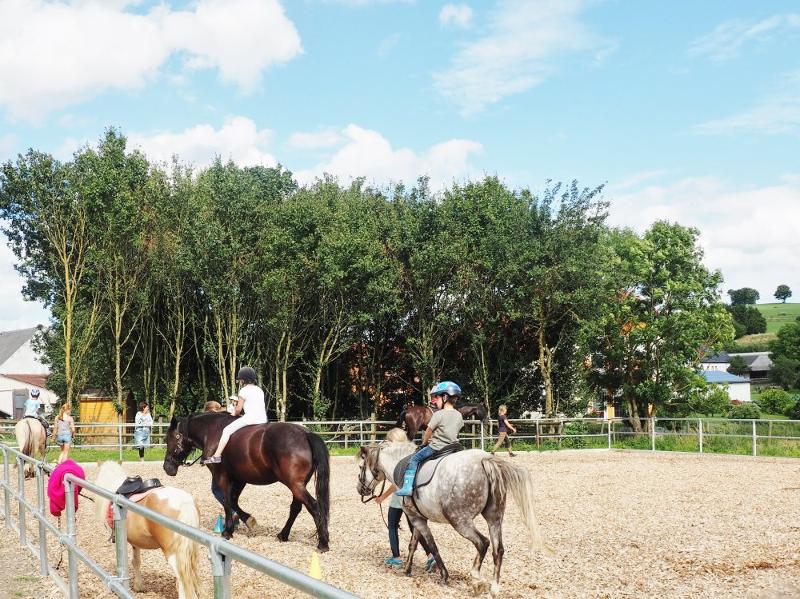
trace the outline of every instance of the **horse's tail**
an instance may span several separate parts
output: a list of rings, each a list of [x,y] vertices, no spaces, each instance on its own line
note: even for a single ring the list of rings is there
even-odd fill
[[[33,430],[29,421],[31,419],[21,419],[18,424],[18,431],[17,440],[20,452],[27,456],[32,456],[34,451]],[[24,426],[19,426],[21,424]]]
[[[174,553],[176,564],[178,583],[183,586],[185,599],[197,599],[201,596],[200,579],[201,575],[200,568],[200,549],[199,545],[187,537],[176,533],[176,541],[174,547]],[[181,505],[178,520],[199,529],[200,521],[198,509],[190,495]]]
[[[534,489],[532,476],[525,470],[515,466],[500,458],[492,456],[484,458],[482,463],[489,480],[490,489],[489,493],[490,497],[496,494],[502,495],[510,491],[516,503],[520,510],[523,521],[529,533],[532,548],[547,554],[552,554],[553,550],[545,543],[535,515],[534,504]]]
[[[320,530],[324,532],[327,538],[330,502],[329,496],[330,494],[329,484],[330,474],[329,452],[327,446],[321,437],[308,430],[307,436],[312,455],[312,467],[315,473],[315,492],[320,514]]]

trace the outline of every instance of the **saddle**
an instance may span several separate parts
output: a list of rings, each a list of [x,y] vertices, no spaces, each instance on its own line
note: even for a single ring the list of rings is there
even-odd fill
[[[414,491],[429,484],[431,481],[442,458],[462,450],[465,448],[458,442],[456,442],[435,451],[427,458],[420,462],[416,472],[413,487]],[[397,464],[393,473],[395,481],[402,481],[409,462],[414,453],[400,460]],[[432,465],[433,467],[424,468],[426,477],[424,481],[419,478],[423,472],[423,465]]]
[[[116,494],[122,495],[129,499],[131,495],[140,494],[153,489],[158,488],[163,486],[159,479],[148,479],[144,480],[139,475],[135,476],[127,477],[120,487],[116,490]]]

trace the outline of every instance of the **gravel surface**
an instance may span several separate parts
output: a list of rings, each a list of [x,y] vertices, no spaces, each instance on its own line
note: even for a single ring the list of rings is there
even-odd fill
[[[589,450],[523,454],[513,460],[536,477],[538,516],[546,540],[556,553],[551,557],[529,554],[516,506],[509,500],[504,527],[505,555],[501,580],[502,597],[800,597],[800,461],[788,459],[660,453],[610,452]],[[432,524],[432,530],[452,577],[448,588],[438,585],[438,575],[423,572],[424,555],[419,549],[411,579],[382,564],[389,552],[387,534],[376,504],[362,505],[355,491],[357,469],[352,458],[333,457],[331,484],[331,551],[319,557],[325,581],[367,598],[422,597],[452,598],[470,596],[469,573],[475,548],[446,525]],[[305,510],[300,514],[287,544],[274,538],[286,519],[291,496],[281,484],[246,488],[241,501],[262,525],[256,533],[235,534],[234,541],[269,558],[307,572],[316,543],[313,522]],[[202,525],[210,530],[220,510],[210,492],[210,475],[204,467],[183,468],[175,479],[165,476],[158,463],[131,464],[125,470],[190,490],[199,502]],[[83,501],[78,514],[79,542],[106,570],[113,570],[114,552],[106,530],[92,519],[92,504]],[[232,578],[233,597],[301,597],[306,595],[235,563]],[[159,551],[143,551],[143,579],[149,592],[138,595],[149,599],[178,597],[171,572]],[[103,598],[112,596],[86,568],[80,568],[81,597]],[[203,559],[204,585],[208,597],[212,596],[210,567]],[[488,579],[493,565],[489,553],[481,574]],[[404,558],[409,536],[407,530],[400,530]],[[8,533],[3,529],[1,546],[8,548]],[[87,475],[92,479],[96,467],[88,466]],[[478,518],[479,528],[486,533],[485,521]],[[59,570],[66,575],[66,557]],[[30,495],[35,492],[34,483],[28,482]],[[58,548],[48,551],[57,560]]]

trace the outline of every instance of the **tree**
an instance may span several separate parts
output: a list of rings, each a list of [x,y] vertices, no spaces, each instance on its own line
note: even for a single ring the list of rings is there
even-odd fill
[[[748,366],[746,362],[742,356],[735,356],[731,357],[730,363],[727,371],[732,374],[739,376],[746,374],[749,370]]]
[[[765,413],[770,414],[789,415],[794,407],[795,403],[794,399],[789,393],[782,389],[776,389],[772,388],[762,392],[757,402],[761,410]]]
[[[750,334],[757,334],[766,332],[767,324],[766,319],[758,308],[752,305],[736,304],[737,305],[726,306],[735,323],[738,323],[737,332],[742,331],[741,335]]]
[[[794,388],[800,384],[800,317],[796,322],[785,325],[779,329],[776,339],[770,342],[770,356],[773,362],[773,369],[771,376],[774,381],[786,389]]]
[[[726,414],[731,407],[729,394],[727,388],[719,385],[711,385],[711,388],[697,394],[696,399],[690,403],[693,412],[712,417],[719,414]]]
[[[792,296],[792,292],[788,285],[782,284],[777,287],[775,294],[774,292],[774,297],[782,301],[784,304],[788,298]]]
[[[744,288],[727,290],[730,297],[731,305],[746,305],[755,304],[761,296],[756,289],[746,287]]]

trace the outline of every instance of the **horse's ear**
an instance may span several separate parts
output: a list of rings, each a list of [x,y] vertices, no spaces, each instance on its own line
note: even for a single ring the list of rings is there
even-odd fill
[[[173,414],[168,430],[174,430],[176,427],[177,429],[177,420],[175,416]]]

